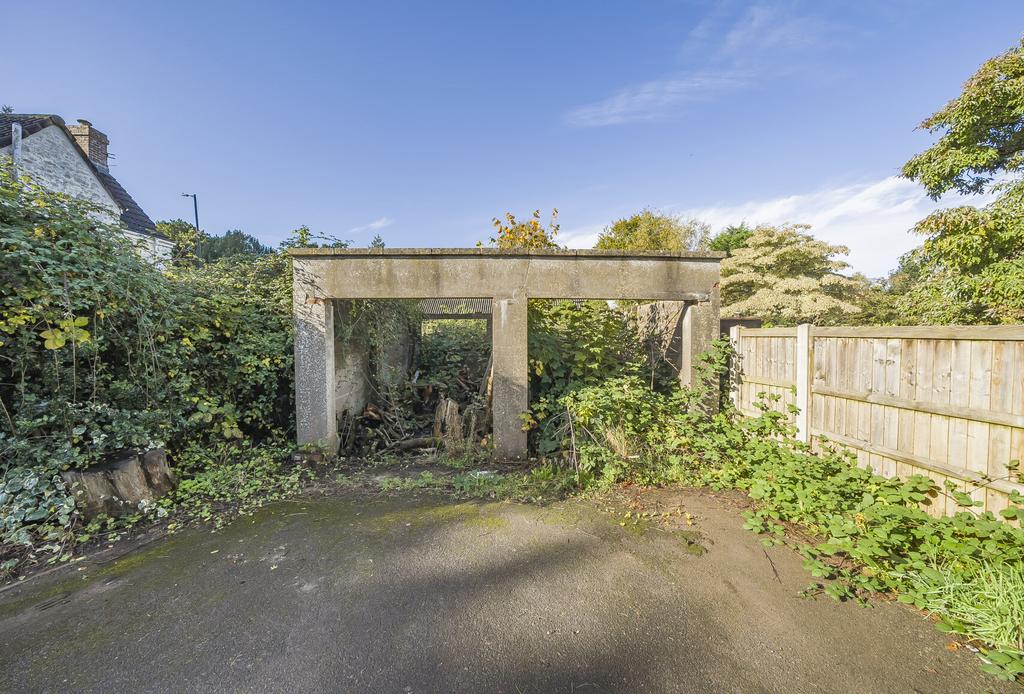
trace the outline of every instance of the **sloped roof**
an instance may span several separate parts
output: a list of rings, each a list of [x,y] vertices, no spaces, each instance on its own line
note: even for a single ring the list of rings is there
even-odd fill
[[[10,145],[12,141],[12,124],[21,123],[23,136],[27,136],[39,131],[51,125],[57,125],[65,128],[65,122],[57,116],[44,114],[14,114],[0,113],[0,148]]]
[[[52,114],[0,114],[0,148],[8,146],[12,143],[12,124],[21,123],[24,138],[52,125],[57,126],[66,134],[72,145],[89,167],[106,191],[121,210],[120,221],[129,231],[165,239],[164,235],[158,233],[154,222],[115,178],[109,172],[98,168],[78,146],[74,137],[67,128],[62,118]]]
[[[129,230],[162,238],[167,238],[157,232],[155,224],[130,195],[111,174],[96,168],[96,174],[100,181],[114,200],[122,210],[120,217],[121,221]]]

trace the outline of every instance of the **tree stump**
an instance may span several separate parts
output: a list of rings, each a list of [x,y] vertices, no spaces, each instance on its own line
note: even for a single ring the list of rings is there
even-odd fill
[[[439,403],[435,411],[435,419],[433,427],[433,438],[441,441],[441,445],[448,450],[461,450],[465,445],[465,441],[463,417],[460,413],[458,404],[452,399],[444,398]]]
[[[88,520],[102,514],[117,517],[137,510],[142,501],[153,501],[176,488],[176,479],[167,464],[165,452],[161,449],[152,449],[141,454],[131,450],[104,463],[85,470],[69,470],[62,473],[62,478],[72,492],[79,512]]]
[[[149,487],[156,499],[176,489],[177,482],[167,463],[166,452],[162,449],[151,449],[142,453],[141,460],[142,468]]]

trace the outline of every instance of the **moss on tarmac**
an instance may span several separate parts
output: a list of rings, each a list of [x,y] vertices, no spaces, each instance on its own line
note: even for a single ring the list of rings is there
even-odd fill
[[[1013,688],[981,675],[970,653],[946,651],[944,637],[916,612],[890,603],[867,608],[797,597],[808,580],[798,556],[783,548],[763,550],[756,537],[742,530],[739,513],[719,500],[688,492],[663,493],[643,516],[608,499],[572,500],[541,507],[507,502],[461,502],[423,492],[276,503],[215,533],[190,530],[101,566],[85,562],[62,573],[33,580],[0,596],[0,666],[5,690],[148,691],[214,690],[475,692],[628,691],[674,692],[739,691],[979,692]]]

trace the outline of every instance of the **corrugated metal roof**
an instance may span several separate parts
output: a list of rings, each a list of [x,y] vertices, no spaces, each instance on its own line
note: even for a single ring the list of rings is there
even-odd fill
[[[491,298],[434,298],[421,300],[419,304],[420,311],[427,316],[466,315],[475,314],[490,315],[492,311]]]
[[[473,316],[486,317],[492,315],[491,298],[432,298],[420,300],[419,305],[420,311],[427,317],[460,316]],[[577,306],[587,303],[582,299],[566,299]]]

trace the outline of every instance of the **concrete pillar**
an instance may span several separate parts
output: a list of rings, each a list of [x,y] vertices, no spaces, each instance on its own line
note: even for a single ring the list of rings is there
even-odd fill
[[[688,302],[681,323],[680,384],[686,386],[698,385],[698,356],[710,349],[711,343],[719,338],[720,302],[718,285],[710,292],[708,300],[696,302]]]
[[[492,400],[495,453],[498,458],[519,459],[527,456],[527,434],[522,429],[522,422],[519,415],[528,409],[528,381],[527,332],[528,328],[527,299],[523,295],[515,298],[497,297],[492,300]]]
[[[293,303],[296,322],[294,351],[295,361],[295,390],[297,439],[299,444],[314,444],[324,446],[329,454],[337,453],[338,442],[335,401],[335,363],[334,310],[331,301],[316,296],[296,277],[293,292]]]
[[[334,388],[335,415],[340,416],[346,411],[353,417],[360,415],[370,399],[371,360],[370,347],[365,332],[354,332],[350,324],[346,330],[346,324],[352,323],[353,300],[335,300],[334,305],[335,335],[334,343],[335,347],[334,352],[335,369],[332,383]]]

